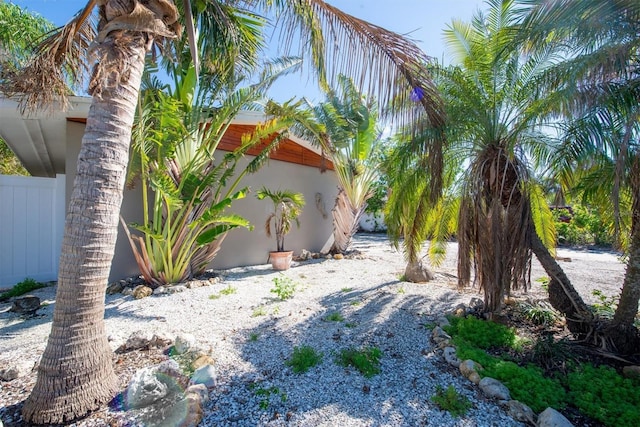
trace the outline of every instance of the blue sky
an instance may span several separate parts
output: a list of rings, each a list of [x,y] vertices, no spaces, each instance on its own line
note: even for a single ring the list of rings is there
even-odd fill
[[[442,32],[448,23],[454,18],[468,21],[476,10],[483,7],[483,0],[328,0],[329,3],[348,13],[401,34],[405,34],[415,41],[429,55],[448,62],[449,58],[443,55],[445,48],[442,39]],[[58,25],[62,25],[86,4],[86,0],[9,0],[12,2],[36,12]],[[276,98],[283,100],[295,95],[315,96],[316,91],[305,87],[307,80],[305,76],[288,77],[286,81],[275,86]]]

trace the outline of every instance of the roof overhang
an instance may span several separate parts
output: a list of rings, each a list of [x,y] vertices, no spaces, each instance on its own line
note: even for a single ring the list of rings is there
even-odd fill
[[[51,109],[47,111],[37,111],[21,114],[17,100],[0,97],[0,135],[32,176],[49,177],[65,173],[65,165],[67,134],[67,120],[72,118],[81,119],[86,119],[91,103],[91,97],[70,97],[69,101],[70,105],[67,111]]]

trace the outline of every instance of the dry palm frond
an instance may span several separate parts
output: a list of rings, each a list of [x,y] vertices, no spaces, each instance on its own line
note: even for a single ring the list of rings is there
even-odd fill
[[[71,88],[80,86],[89,69],[87,57],[87,53],[95,35],[95,23],[91,21],[92,11],[98,0],[91,0],[84,9],[67,24],[55,30],[35,48],[33,58],[27,66],[12,76],[3,84],[2,91],[10,95],[19,97],[21,111],[51,106],[56,102],[61,103],[63,107],[67,107],[67,98],[72,92]]]

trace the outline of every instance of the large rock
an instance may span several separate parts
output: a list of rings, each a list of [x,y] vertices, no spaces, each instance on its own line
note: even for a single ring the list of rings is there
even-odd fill
[[[195,337],[192,334],[184,333],[176,336],[174,343],[174,349],[176,354],[184,354],[190,351],[193,351],[197,349],[197,345]]]
[[[523,403],[516,400],[510,400],[507,404],[507,413],[513,418],[518,421],[535,425],[536,423],[536,416],[532,409],[528,406]]]
[[[138,285],[133,289],[132,296],[136,299],[140,299],[145,298],[153,294],[153,289],[147,286],[143,285]]]
[[[199,367],[193,374],[190,381],[194,384],[202,384],[209,388],[216,387],[217,383],[217,376],[215,367],[209,364]]]
[[[506,401],[510,400],[510,393],[508,388],[503,384],[499,381],[493,378],[485,377],[479,382],[478,386],[487,397]]]
[[[154,367],[140,369],[136,372],[130,381],[125,394],[127,407],[132,408],[140,408],[152,405],[155,402],[163,398],[167,395],[169,388],[166,383],[160,380],[156,374],[158,369]]]
[[[10,311],[23,315],[34,315],[41,305],[41,299],[33,295],[26,295],[14,299],[13,304]]]
[[[552,408],[546,408],[543,412],[539,414],[537,422],[537,427],[574,427],[572,423],[558,411]]]
[[[432,280],[436,277],[430,270],[423,266],[422,262],[415,263],[411,263],[407,264],[404,275],[406,281],[416,283],[424,283]]]

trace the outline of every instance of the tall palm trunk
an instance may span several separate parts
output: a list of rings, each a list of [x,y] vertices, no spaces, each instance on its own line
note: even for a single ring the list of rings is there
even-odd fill
[[[142,72],[145,64],[145,38],[139,33],[123,41],[108,37],[105,44],[110,51],[109,59],[125,62],[120,74],[112,73],[107,84],[101,87],[101,97],[95,97],[87,118],[87,124],[78,160],[77,173],[66,220],[52,330],[38,370],[37,382],[23,409],[24,420],[31,423],[63,423],[85,415],[109,401],[117,390],[117,379],[112,368],[112,353],[107,340],[103,318],[105,292],[115,247],[119,214],[123,195],[132,127]]]
[[[366,202],[362,207],[358,208],[354,207],[348,197],[344,189],[340,187],[332,213],[333,219],[333,230],[334,242],[330,252],[335,253],[344,253],[351,244],[353,236],[357,231],[359,225],[359,221],[363,214],[366,207]]]

